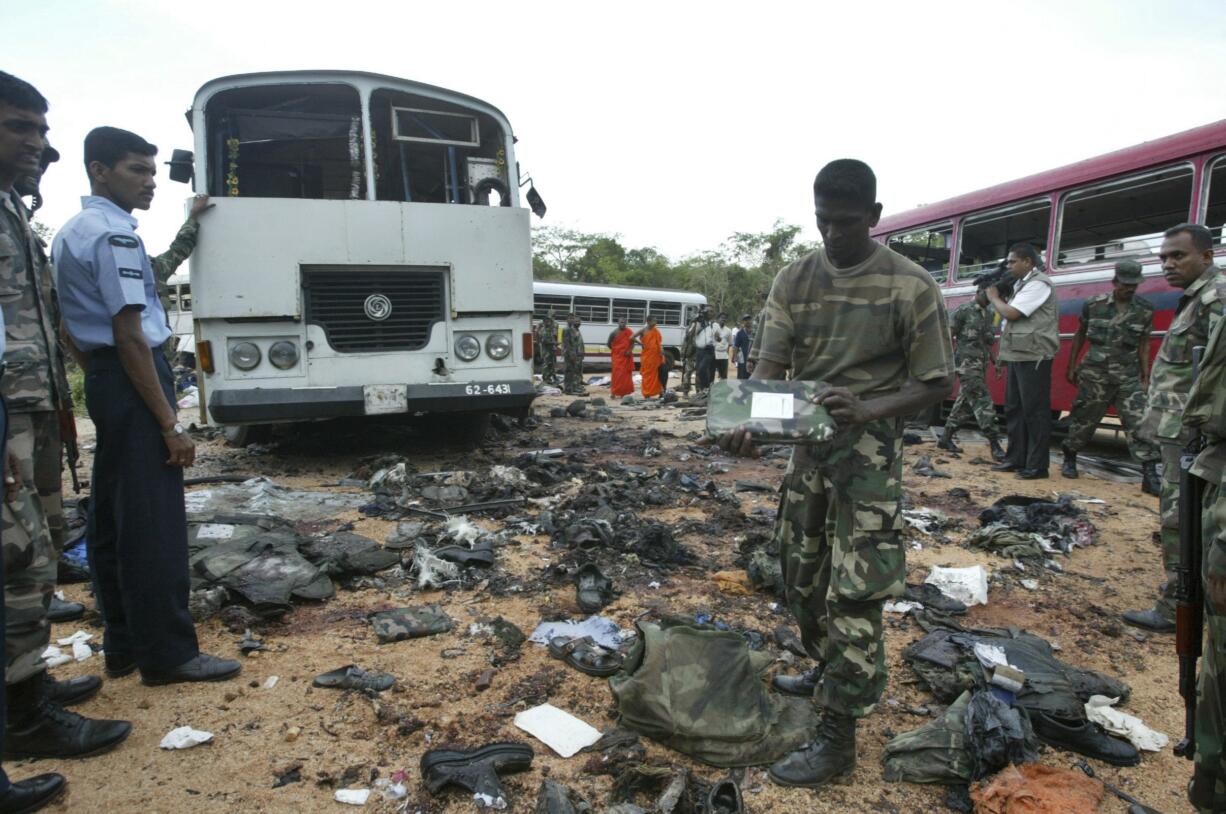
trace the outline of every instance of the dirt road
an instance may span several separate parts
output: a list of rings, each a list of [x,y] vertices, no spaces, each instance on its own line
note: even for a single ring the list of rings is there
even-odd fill
[[[531,811],[542,775],[565,781],[600,810],[607,805],[613,778],[592,772],[588,756],[560,759],[511,725],[514,713],[546,699],[601,729],[612,727],[612,699],[604,681],[571,670],[528,643],[517,660],[503,660],[491,639],[469,634],[472,622],[500,616],[529,633],[543,617],[577,612],[572,584],[550,569],[564,558],[546,536],[521,536],[498,552],[497,576],[472,590],[419,592],[401,584],[341,591],[323,604],[303,606],[258,630],[269,648],[246,659],[241,680],[205,686],[143,687],[135,676],[107,682],[100,695],[80,708],[83,714],[130,719],[136,727],[128,741],[110,754],[84,760],[7,766],[17,779],[38,771],[60,771],[70,779],[70,793],[55,811],[344,811],[332,798],[335,788],[363,786],[402,769],[408,773],[408,799],[393,803],[372,796],[368,811],[471,811],[474,804],[456,791],[433,797],[419,783],[418,762],[424,750],[442,744],[476,745],[497,738],[532,742],[537,754],[532,770],[505,780],[514,811]],[[1119,611],[1148,606],[1160,577],[1156,501],[1129,485],[1089,478],[1022,482],[987,471],[986,446],[968,445],[960,459],[940,454],[930,442],[907,447],[906,490],[911,506],[936,508],[965,521],[941,542],[912,530],[906,536],[923,548],[908,551],[909,581],[921,582],[931,565],[985,564],[991,571],[1012,572],[1012,562],[960,546],[979,510],[1005,494],[1052,496],[1066,490],[1106,502],[1087,505],[1100,541],[1062,561],[1066,572],[1009,573],[991,585],[989,604],[970,610],[969,624],[1024,627],[1060,645],[1065,660],[1120,677],[1134,688],[1129,711],[1176,739],[1182,731],[1182,705],[1177,694],[1173,636],[1146,636],[1119,624]],[[329,488],[375,454],[400,453],[419,471],[489,468],[526,449],[560,447],[595,474],[617,462],[652,469],[668,466],[729,488],[737,479],[778,483],[785,460],[736,461],[689,451],[702,420],[683,420],[677,410],[612,406],[611,419],[548,418],[550,408],[571,401],[554,396],[536,402],[541,424],[532,430],[500,433],[475,453],[448,452],[383,428],[304,427],[269,449],[232,450],[215,440],[201,442],[199,462],[190,474],[251,473],[294,486]],[[706,503],[684,499],[666,508],[641,507],[641,514],[674,526],[695,562],[647,577],[641,568],[612,574],[622,594],[604,613],[628,629],[643,611],[692,615],[700,612],[765,634],[789,620],[772,596],[721,594],[709,574],[734,568],[741,534],[768,531],[773,493],[739,493],[740,511],[714,516]],[[743,777],[747,810],[921,812],[942,810],[943,789],[883,782],[880,750],[890,736],[930,721],[913,708],[940,709],[899,658],[901,649],[922,634],[912,620],[890,615],[887,630],[890,677],[882,704],[860,727],[858,765],[851,783],[815,793],[773,786],[759,768]],[[1168,750],[1126,770],[1096,764],[1099,775],[1164,812],[1190,811],[1183,796],[1191,765]],[[425,602],[438,602],[457,623],[451,633],[379,646],[365,618],[369,611]],[[313,675],[350,663],[395,674],[399,684],[380,698],[310,688]],[[201,645],[210,652],[234,658],[239,636],[216,617],[200,625]],[[162,751],[157,742],[181,724],[216,733],[213,742],[187,751]],[[725,775],[644,740],[649,760],[687,767],[703,778]],[[367,536],[383,541],[396,523],[352,513],[339,517]],[[910,467],[921,453],[929,455],[949,479],[914,476]],[[55,668],[59,677],[101,672],[100,659]],[[1068,767],[1076,757],[1048,749],[1043,762]],[[493,659],[499,662],[487,691],[474,686]],[[99,627],[57,625],[54,638]],[[68,598],[90,602],[84,585],[68,586]],[[1018,575],[1039,581],[1034,591],[1020,587]],[[1100,811],[1124,811],[1124,807],[1108,797]],[[967,490],[969,498],[949,495],[956,487]],[[477,519],[492,530],[499,522]]]

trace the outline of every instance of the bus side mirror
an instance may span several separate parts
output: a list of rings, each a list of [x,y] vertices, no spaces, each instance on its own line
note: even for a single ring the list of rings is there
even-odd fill
[[[532,212],[539,218],[543,218],[546,212],[546,206],[543,200],[533,185],[530,185],[526,195],[526,199]]]
[[[169,176],[171,180],[182,183],[190,183],[194,181],[193,173],[194,155],[192,151],[176,149],[172,152],[171,160],[165,162],[169,167]]]

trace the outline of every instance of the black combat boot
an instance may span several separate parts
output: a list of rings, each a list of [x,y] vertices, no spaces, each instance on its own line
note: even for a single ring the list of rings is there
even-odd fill
[[[1148,494],[1155,496],[1160,496],[1162,487],[1162,480],[1157,471],[1157,463],[1152,461],[1142,463],[1142,492]]]
[[[1064,455],[1063,462],[1061,470],[1061,474],[1064,478],[1075,479],[1079,478],[1077,467],[1077,452],[1066,447],[1063,449]]]
[[[784,694],[811,698],[821,678],[824,668],[821,664],[799,675],[776,675],[772,680],[773,687]]]
[[[84,757],[108,751],[124,740],[131,733],[131,724],[125,721],[89,719],[64,709],[45,698],[44,675],[36,675],[8,687],[10,700],[9,717],[4,737],[3,751],[6,759],[35,758],[61,758]]]
[[[950,425],[946,425],[940,438],[937,443],[938,448],[944,450],[957,453],[961,453],[961,449],[955,444],[954,439],[956,429]]]
[[[999,463],[1005,461],[1007,454],[998,437],[988,438],[992,460]]]
[[[856,719],[826,711],[823,715],[814,740],[773,764],[769,770],[769,775],[775,783],[785,786],[815,788],[830,782],[845,782],[856,765]]]

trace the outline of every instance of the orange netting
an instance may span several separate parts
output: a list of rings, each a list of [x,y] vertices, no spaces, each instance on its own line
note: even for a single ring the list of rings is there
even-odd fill
[[[1097,810],[1106,792],[1101,782],[1075,770],[1055,768],[1033,763],[1016,766],[1008,766],[993,777],[973,785],[970,792],[975,814],[1091,814]]]

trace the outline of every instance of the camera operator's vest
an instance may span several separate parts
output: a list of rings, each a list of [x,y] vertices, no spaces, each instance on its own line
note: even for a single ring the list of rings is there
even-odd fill
[[[1056,356],[1060,345],[1058,325],[1059,307],[1054,285],[1047,276],[1036,270],[1030,274],[1023,284],[1019,285],[1010,301],[1015,300],[1025,286],[1042,282],[1049,286],[1050,294],[1033,314],[1018,320],[1008,320],[1002,333],[998,358],[1003,362],[1038,361],[1052,359]]]

